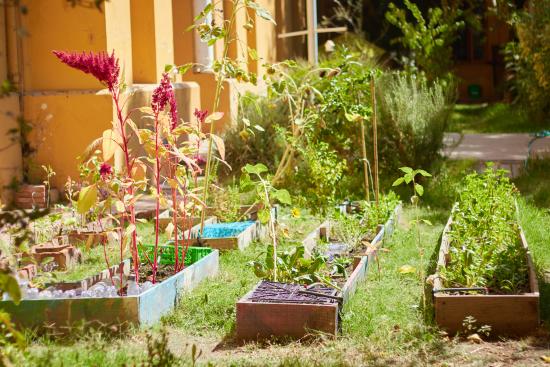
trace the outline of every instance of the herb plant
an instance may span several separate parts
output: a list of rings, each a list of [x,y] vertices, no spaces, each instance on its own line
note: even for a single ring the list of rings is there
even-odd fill
[[[483,174],[473,173],[464,178],[458,202],[452,213],[451,229],[448,233],[450,242],[449,261],[440,271],[445,287],[451,288],[458,287],[486,287],[493,293],[515,294],[524,291],[528,286],[528,271],[525,250],[521,244],[515,203],[518,196],[518,191],[506,175],[506,170],[494,170],[490,164]]]
[[[271,250],[267,253],[271,253],[273,264],[273,280],[277,281],[277,269],[278,265],[277,244],[277,235],[275,225],[275,220],[272,216],[272,205],[275,200],[283,204],[290,205],[292,204],[291,196],[286,189],[276,189],[271,183],[271,177],[266,176],[268,170],[265,165],[259,163],[254,165],[247,164],[243,169],[243,175],[241,179],[241,187],[245,192],[254,190],[257,198],[255,204],[259,203],[263,204],[262,208],[258,213],[258,218],[262,224],[267,224],[269,229],[269,233],[271,240]]]
[[[255,275],[262,279],[272,281],[305,284],[311,284],[319,282],[326,284],[332,285],[329,277],[324,272],[327,259],[321,255],[315,254],[309,259],[304,258],[305,250],[304,246],[300,244],[288,250],[283,251],[278,254],[274,251],[274,247],[271,243],[267,248],[264,261],[252,261],[248,264],[253,267]]]

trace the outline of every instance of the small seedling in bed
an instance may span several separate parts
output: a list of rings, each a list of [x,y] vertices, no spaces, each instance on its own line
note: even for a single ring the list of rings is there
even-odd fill
[[[416,235],[416,243],[420,256],[419,276],[421,284],[423,285],[425,276],[424,273],[424,256],[425,254],[421,244],[420,229],[420,222],[428,225],[432,225],[430,221],[425,219],[420,219],[418,215],[418,207],[420,199],[424,193],[424,187],[419,182],[419,177],[431,177],[431,174],[424,170],[420,169],[415,170],[409,167],[402,167],[399,169],[403,172],[403,176],[397,179],[393,184],[393,186],[398,186],[402,184],[409,185],[411,186],[413,193],[411,199],[411,203],[413,206],[415,215],[415,219],[411,223],[414,227]],[[422,305],[424,310],[426,307],[426,301],[424,292],[422,292]]]
[[[268,224],[269,232],[271,238],[272,256],[274,264],[273,271],[273,280],[277,282],[277,236],[275,226],[275,218],[272,218],[272,205],[274,201],[280,202],[281,204],[292,205],[292,200],[288,191],[284,189],[276,189],[271,183],[270,177],[267,176],[268,168],[264,165],[260,163],[254,165],[247,164],[243,169],[243,175],[241,179],[241,189],[246,192],[255,190],[256,198],[255,206],[258,203],[263,204],[263,208],[258,212],[258,218],[262,224]]]

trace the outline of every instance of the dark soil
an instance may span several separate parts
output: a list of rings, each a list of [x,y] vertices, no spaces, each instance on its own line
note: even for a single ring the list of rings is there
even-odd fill
[[[174,275],[175,273],[175,266],[171,265],[157,264],[156,282],[158,283]],[[153,278],[153,274],[152,265],[148,263],[142,263],[139,268],[139,280],[145,279],[145,281],[151,281],[152,283]]]
[[[338,301],[336,297],[337,291],[333,288],[316,285],[308,287],[301,285],[266,281],[262,281],[249,297],[247,300],[254,302],[279,303],[321,304],[332,304]]]

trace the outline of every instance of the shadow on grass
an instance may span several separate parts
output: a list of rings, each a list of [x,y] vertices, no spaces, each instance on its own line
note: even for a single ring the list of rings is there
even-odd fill
[[[425,307],[422,311],[424,316],[424,320],[427,325],[435,326],[434,320],[435,312],[433,300],[433,285],[426,282],[424,284],[424,295],[426,302]],[[438,240],[434,250],[426,265],[426,274],[428,277],[436,272],[439,253],[443,231],[442,231],[438,238]],[[445,217],[444,221],[448,220]]]

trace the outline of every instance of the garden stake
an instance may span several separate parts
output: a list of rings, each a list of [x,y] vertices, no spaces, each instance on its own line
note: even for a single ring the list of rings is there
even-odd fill
[[[379,183],[378,160],[377,132],[377,106],[376,95],[375,82],[375,78],[373,75],[371,83],[372,106],[373,112],[373,118],[372,122],[373,126],[373,139],[374,161],[374,182],[375,196],[375,200],[377,207],[379,204]]]
[[[366,197],[367,202],[371,201],[370,200],[369,186],[368,173],[368,164],[366,151],[365,130],[364,122],[364,118],[361,118],[360,125],[361,123],[361,133],[362,151],[362,155],[364,171],[364,178]]]

